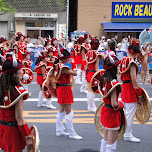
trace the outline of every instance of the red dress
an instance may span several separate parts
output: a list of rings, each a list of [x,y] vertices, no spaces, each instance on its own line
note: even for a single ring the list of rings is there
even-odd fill
[[[44,66],[45,66],[46,69],[46,65],[42,60],[40,63],[36,65],[37,81],[37,83],[40,85],[42,85],[44,81],[43,76],[42,78],[42,74],[41,67]]]
[[[82,64],[82,56],[80,51],[81,47],[81,44],[75,44],[74,47],[74,53],[75,59],[74,57],[75,63],[76,64]]]
[[[133,64],[135,64],[137,68],[137,72],[139,68],[138,66],[132,58],[128,57],[124,57],[121,62],[120,67],[120,71],[121,75],[120,79],[123,81],[126,81],[131,80],[130,71],[130,66]],[[129,103],[138,102],[137,97],[134,90],[133,85],[131,82],[129,83],[124,83],[122,84],[123,88],[123,90],[121,94],[122,101],[126,103]]]
[[[58,86],[57,91],[57,93],[58,103],[62,105],[66,104],[70,104],[74,103],[73,99],[73,95],[71,86]],[[58,63],[55,67],[55,71],[57,78],[57,83],[60,84],[70,84],[70,80],[71,76],[67,74],[61,74],[63,68],[68,68],[68,69],[70,68],[64,65],[65,64]]]
[[[101,122],[104,127],[108,129],[111,128],[115,128],[119,129],[121,122],[121,113],[118,109],[116,112],[113,108],[108,108],[104,105],[101,111]],[[121,85],[118,81],[114,79],[114,80],[103,85],[104,87],[104,89],[101,89],[105,91],[102,91],[103,95],[103,100],[106,104],[111,105],[111,93],[114,88],[116,88],[117,100],[118,101],[119,94],[121,91]]]
[[[28,60],[24,59],[22,62],[24,67],[27,68],[31,69],[32,64],[33,64],[32,60]]]
[[[55,51],[54,50],[53,56],[57,57],[58,59],[58,53],[59,49],[58,46],[51,46],[53,47]]]
[[[88,64],[88,68],[86,74],[87,78],[87,82],[90,83],[92,77],[95,73],[95,71],[96,73],[95,68],[96,61],[99,55],[101,61],[102,57],[102,55],[96,51],[94,50],[92,50],[90,51],[86,54],[86,59]]]
[[[8,152],[16,152],[20,151],[24,149],[26,145],[26,142],[25,137],[23,137],[18,127],[19,126],[9,126],[1,124],[0,125],[0,148],[5,151]],[[23,96],[23,100],[25,100],[27,99],[29,95],[28,93],[23,87],[19,86],[15,86],[10,92],[10,95],[9,92],[5,93],[4,99],[4,103],[0,105],[0,120],[8,122],[14,122],[16,125],[17,123],[17,122],[15,118],[15,105]]]

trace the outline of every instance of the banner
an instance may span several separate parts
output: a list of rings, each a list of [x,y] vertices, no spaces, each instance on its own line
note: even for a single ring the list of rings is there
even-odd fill
[[[112,18],[152,18],[152,2],[112,2]]]

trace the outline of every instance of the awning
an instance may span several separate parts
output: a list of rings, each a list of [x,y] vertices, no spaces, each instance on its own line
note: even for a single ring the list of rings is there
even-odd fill
[[[104,30],[106,32],[140,32],[144,30],[144,29],[148,29],[147,30],[151,27],[152,23],[116,23],[106,22],[101,23],[103,24]]]

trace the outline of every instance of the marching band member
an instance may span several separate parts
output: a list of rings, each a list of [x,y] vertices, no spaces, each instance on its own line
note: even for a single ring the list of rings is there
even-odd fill
[[[91,49],[86,55],[86,60],[83,60],[82,63],[85,69],[87,65],[87,72],[86,77],[87,75],[88,91],[87,96],[88,110],[94,112],[96,111],[96,107],[94,97],[95,96],[93,92],[91,92],[90,87],[90,82],[92,77],[95,73],[95,72],[99,70],[99,62],[102,58],[102,55],[97,51],[100,44],[98,39],[97,38],[93,38],[91,41]]]
[[[58,57],[58,50],[59,52],[58,42],[56,38],[54,36],[51,40],[51,45],[54,49],[54,56]]]
[[[124,140],[127,141],[136,142],[140,142],[140,139],[134,137],[132,133],[132,129],[133,123],[134,118],[137,107],[137,102],[141,102],[142,98],[141,99],[142,93],[142,91],[137,81],[137,72],[139,69],[139,68],[135,61],[134,62],[135,57],[139,58],[140,48],[139,46],[140,44],[138,40],[134,39],[128,48],[128,57],[124,57],[121,62],[120,67],[121,79],[123,82],[122,87],[123,85],[123,90],[121,94],[122,101],[124,102],[124,106],[126,114],[127,124],[126,132],[125,132],[124,136]]]
[[[45,41],[45,46],[44,46],[46,49],[47,51],[51,46],[51,40],[48,38],[46,38]]]
[[[89,40],[89,36],[90,35],[86,34],[84,36],[84,43],[82,43],[81,48],[82,61],[85,61],[86,59],[86,57],[85,56],[88,51],[91,50],[91,47],[89,43],[90,43]],[[86,90],[86,69],[84,69],[84,65],[82,63],[81,67],[82,75],[82,83],[80,88],[80,92],[87,93],[89,92]]]
[[[77,66],[77,74],[75,84],[81,84],[82,83],[80,79],[81,75],[81,71],[82,59],[81,50],[81,46],[84,41],[83,37],[79,37],[77,40],[77,44],[74,45],[74,57],[75,63]]]
[[[103,66],[105,70],[104,74],[102,76],[100,81],[100,85],[103,95],[103,100],[105,104],[102,109],[101,112],[101,122],[104,127],[104,132],[103,130],[104,136],[104,137],[101,141],[101,143],[100,152],[114,152],[116,149],[116,141],[118,133],[119,128],[120,130],[121,120],[121,111],[124,106],[122,102],[118,102],[118,97],[122,90],[122,86],[117,80],[117,67],[119,64],[120,63],[118,58],[115,56],[111,56],[110,54],[105,58]]]
[[[32,137],[28,125],[24,119],[23,114],[23,100],[25,100],[29,97],[29,93],[21,86],[20,82],[22,78],[22,65],[14,56],[16,55],[13,55],[13,59],[12,57],[8,57],[4,62],[2,68],[3,73],[0,79],[0,147],[3,151],[8,152],[20,152],[25,148],[26,144],[31,151],[32,149]]]
[[[41,53],[37,60],[36,61],[35,65],[36,65],[37,81],[38,85],[40,85],[40,89],[39,96],[38,105],[36,106],[41,107],[45,105],[43,104],[42,104],[44,100],[44,97],[42,91],[42,85],[46,78],[46,74],[47,60],[47,54],[45,52],[41,52]],[[46,102],[47,109],[48,108],[55,109],[57,108],[53,106],[52,103],[51,99],[47,99]]]
[[[54,63],[54,71],[57,77],[58,77],[57,82],[57,86],[58,86],[57,90],[57,94],[58,102],[60,105],[59,112],[57,113],[56,130],[56,135],[59,136],[63,135],[68,136],[69,134],[69,138],[81,140],[82,138],[81,136],[77,135],[77,134],[74,129],[72,121],[73,119],[73,112],[70,105],[74,103],[73,99],[73,95],[71,87],[70,80],[71,76],[76,76],[77,74],[78,73],[74,70],[72,70],[64,64],[67,63],[69,61],[70,57],[70,53],[65,49],[63,48],[59,51],[58,58]],[[65,128],[62,121],[63,121],[64,117],[66,121],[66,125],[68,132],[69,133],[64,132]]]

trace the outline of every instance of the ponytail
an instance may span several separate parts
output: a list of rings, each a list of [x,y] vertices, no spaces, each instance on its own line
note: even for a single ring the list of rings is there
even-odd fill
[[[39,64],[41,61],[42,60],[38,58],[36,61],[35,65]]]

